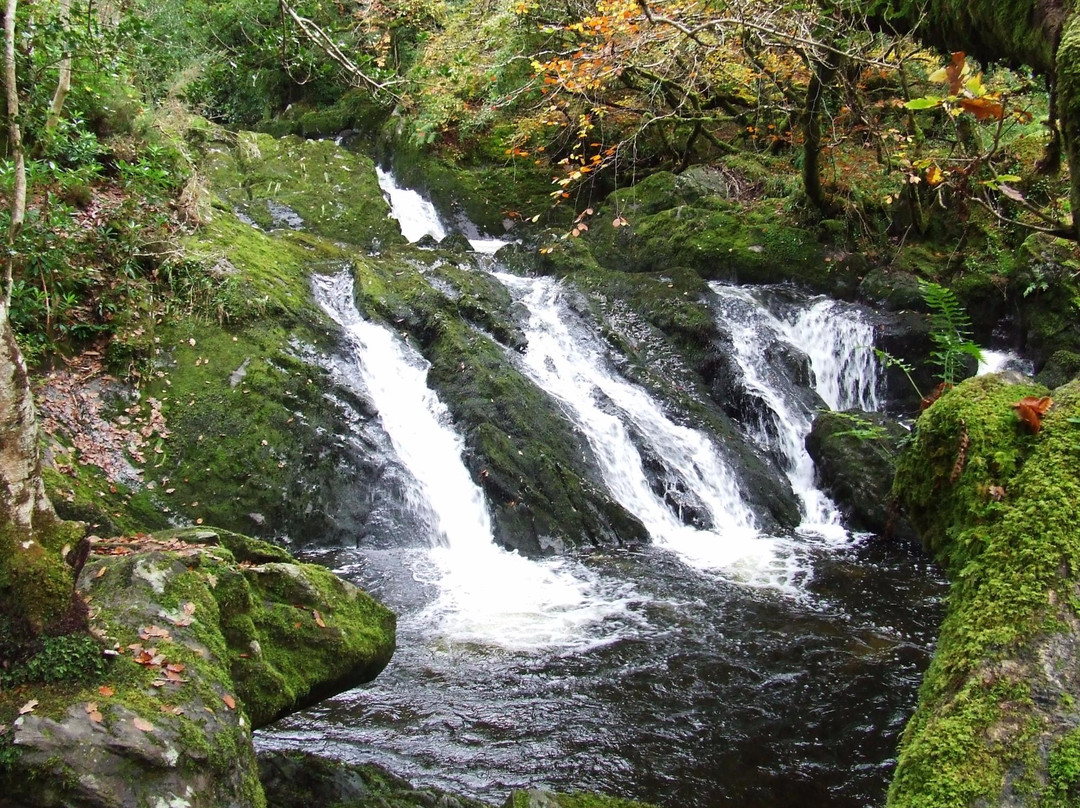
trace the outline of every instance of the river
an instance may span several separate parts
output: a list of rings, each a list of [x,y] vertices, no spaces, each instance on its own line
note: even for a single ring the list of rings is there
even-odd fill
[[[315,279],[316,299],[345,332],[353,360],[335,368],[340,380],[373,402],[391,447],[388,478],[402,481],[398,509],[409,517],[408,530],[389,525],[356,548],[333,548],[308,553],[384,601],[399,613],[398,650],[378,680],[289,717],[256,734],[260,747],[312,750],[351,762],[377,762],[414,781],[501,803],[512,787],[601,791],[669,806],[871,806],[883,804],[898,736],[912,710],[940,619],[944,582],[922,554],[902,545],[844,531],[836,506],[817,488],[802,444],[815,405],[876,407],[873,365],[858,311],[824,299],[773,290],[713,285],[717,315],[732,330],[746,389],[762,407],[747,435],[779,459],[803,508],[803,526],[791,536],[759,531],[713,438],[668,418],[662,405],[610,367],[597,340],[566,308],[555,280],[504,275],[495,274],[529,311],[528,347],[519,367],[554,398],[594,449],[611,495],[644,522],[654,541],[644,548],[531,561],[495,546],[484,496],[461,464],[461,443],[437,394],[426,387],[426,362],[391,331],[359,317],[347,274]],[[384,174],[379,175],[409,240],[446,235],[434,207]],[[772,348],[780,344],[799,346],[813,361],[815,389],[791,391],[769,365]],[[662,465],[673,487],[691,494],[705,518],[689,522],[650,484],[640,454],[644,446]],[[500,242],[484,238],[473,247],[492,253]]]

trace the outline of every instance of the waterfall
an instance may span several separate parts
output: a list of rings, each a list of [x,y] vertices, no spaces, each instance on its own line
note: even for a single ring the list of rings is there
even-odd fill
[[[719,327],[729,333],[744,387],[764,403],[766,411],[757,413],[757,422],[743,424],[758,444],[781,455],[785,471],[804,511],[801,530],[831,540],[847,539],[839,511],[830,498],[816,486],[813,462],[803,445],[814,418],[814,407],[793,393],[790,381],[774,370],[768,352],[780,342],[805,354],[811,363],[815,390],[822,401],[832,409],[858,408],[872,411],[877,408],[877,367],[872,349],[873,328],[861,318],[858,310],[825,298],[799,309],[790,320],[776,317],[761,302],[750,289],[714,282],[710,286],[719,299]]]
[[[391,217],[397,219],[404,237],[411,242],[417,241],[426,235],[431,235],[436,241],[440,241],[448,234],[433,204],[416,191],[399,186],[392,174],[376,166],[376,172],[379,185],[388,198],[391,209]]]
[[[819,298],[815,303],[799,312],[794,322],[778,321],[781,333],[791,345],[799,348],[809,357],[814,376],[816,392],[832,410],[860,409],[866,411],[875,411],[879,408],[878,387],[879,383],[878,364],[873,349],[873,326],[861,316],[858,309],[828,298]]]
[[[978,365],[976,375],[982,375],[1007,371],[1016,371],[1029,376],[1034,375],[1034,366],[1032,362],[1022,357],[1014,351],[1005,351],[983,348],[981,351],[982,357]]]
[[[363,320],[354,304],[352,278],[346,271],[335,276],[315,276],[313,283],[317,304],[343,329],[355,362],[355,370],[401,463],[412,476],[410,503],[428,516],[432,529],[429,551],[422,555],[415,568],[416,579],[433,586],[439,593],[420,618],[438,623],[445,635],[456,641],[498,645],[515,651],[551,647],[579,647],[597,642],[592,627],[626,607],[623,593],[604,591],[595,576],[569,560],[533,561],[495,546],[487,501],[462,462],[462,444],[451,425],[447,408],[426,384],[427,362],[388,328]]]
[[[496,276],[528,308],[530,315],[526,330],[528,347],[522,361],[526,372],[536,384],[559,401],[567,415],[585,435],[599,461],[605,482],[614,498],[642,521],[657,544],[675,552],[686,562],[701,569],[722,569],[754,581],[775,574],[778,559],[777,542],[758,533],[753,516],[739,494],[737,483],[705,433],[674,423],[650,394],[610,370],[592,333],[571,334],[559,284],[553,278],[524,278],[496,272]],[[641,455],[630,432],[639,433],[676,483],[690,491],[705,506],[711,525],[701,528],[685,524],[650,484]]]
[[[391,217],[398,220],[403,235],[409,242],[416,242],[428,234],[439,242],[446,237],[447,231],[438,212],[432,202],[414,190],[401,187],[391,173],[376,166],[378,184],[388,198],[391,209]],[[474,251],[483,254],[492,255],[509,242],[482,234],[469,222],[466,235]]]

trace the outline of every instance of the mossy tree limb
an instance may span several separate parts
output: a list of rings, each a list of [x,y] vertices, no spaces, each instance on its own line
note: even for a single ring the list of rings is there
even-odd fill
[[[1080,499],[1080,476],[1076,462],[1080,449],[1080,382],[1054,391],[1055,405],[1036,434],[1017,420],[1011,404],[1024,397],[1047,392],[1033,385],[1011,385],[994,376],[968,380],[937,401],[920,419],[916,440],[900,460],[894,489],[923,538],[953,580],[938,648],[921,688],[919,706],[904,733],[888,806],[1073,805],[1080,794],[1080,777],[1066,759],[1080,720],[1080,517],[1074,504]]]

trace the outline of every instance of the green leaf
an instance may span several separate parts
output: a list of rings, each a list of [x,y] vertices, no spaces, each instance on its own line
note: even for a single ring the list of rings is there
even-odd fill
[[[942,99],[930,96],[911,99],[905,104],[905,108],[912,110],[923,110],[935,108],[941,105]]]

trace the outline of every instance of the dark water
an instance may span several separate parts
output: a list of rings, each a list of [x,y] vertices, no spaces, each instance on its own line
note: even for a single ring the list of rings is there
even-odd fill
[[[400,614],[398,651],[379,679],[257,733],[261,747],[306,749],[353,762],[377,762],[413,781],[501,803],[511,788],[543,786],[561,790],[595,790],[670,806],[870,806],[883,804],[900,731],[911,712],[940,618],[944,585],[938,573],[919,552],[869,536],[847,548],[811,550],[803,562],[811,573],[793,590],[749,586],[690,569],[664,550],[651,549],[577,559],[613,591],[630,592],[625,608],[587,631],[598,645],[570,650],[515,652],[449,641],[418,613],[432,593],[412,579],[418,551],[391,547],[329,551],[315,556],[393,606]]]

